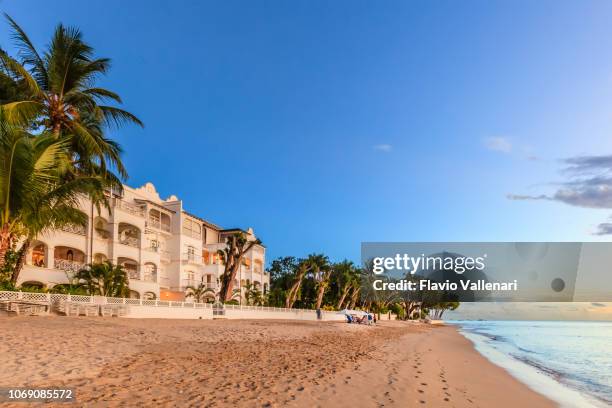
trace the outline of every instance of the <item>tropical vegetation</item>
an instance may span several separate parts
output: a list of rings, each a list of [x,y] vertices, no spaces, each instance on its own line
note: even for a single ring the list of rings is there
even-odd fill
[[[10,55],[4,47],[0,47],[0,287],[15,286],[31,241],[46,230],[60,228],[69,224],[82,225],[86,224],[86,215],[78,209],[78,198],[85,196],[92,200],[98,210],[103,206],[108,206],[107,196],[109,190],[120,191],[127,172],[121,160],[121,149],[117,142],[108,137],[108,129],[131,123],[143,126],[141,121],[133,114],[116,106],[122,102],[119,94],[96,85],[100,77],[110,69],[110,59],[95,57],[93,48],[84,41],[79,29],[58,24],[48,46],[41,50],[36,48],[24,30],[9,16],[5,15],[11,29],[16,55]]]

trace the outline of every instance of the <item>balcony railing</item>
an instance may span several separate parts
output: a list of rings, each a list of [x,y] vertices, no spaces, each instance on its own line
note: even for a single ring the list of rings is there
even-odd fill
[[[69,272],[77,272],[83,268],[85,263],[76,261],[63,259],[54,259],[54,268],[57,269]]]
[[[145,211],[144,207],[129,203],[120,199],[115,199],[115,207],[120,209],[131,214],[141,217],[145,218]]]
[[[186,261],[190,263],[201,264],[203,263],[203,259],[202,255],[197,254],[193,253],[183,253],[183,260]]]
[[[118,242],[121,244],[130,246],[138,248],[140,247],[140,243],[138,238],[132,237],[124,237]]]
[[[125,268],[126,271],[128,275],[129,279],[140,280],[140,274],[138,270],[136,269],[129,269]]]
[[[98,228],[100,229],[95,229],[96,233],[95,238],[98,239],[103,240],[107,240],[111,238],[111,233],[108,231],[104,229]]]
[[[84,226],[72,224],[69,224],[62,227],[61,228],[62,231],[84,236],[86,235],[86,230]]]
[[[158,229],[166,232],[170,232],[170,225],[161,223],[160,220],[149,218],[146,225],[147,227],[152,228]]]
[[[201,285],[202,285],[206,288],[215,290],[220,286],[215,283],[209,282],[203,282],[199,280],[195,279],[183,279],[181,282],[181,289],[186,291],[187,287],[190,287],[197,288]]]
[[[157,282],[157,274],[154,272],[145,272],[143,276],[143,280],[149,282]]]

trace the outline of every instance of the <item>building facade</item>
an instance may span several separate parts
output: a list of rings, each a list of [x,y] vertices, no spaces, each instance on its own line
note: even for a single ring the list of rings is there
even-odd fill
[[[217,250],[226,248],[226,236],[239,232],[244,233],[250,241],[256,239],[252,229],[224,229],[184,210],[182,201],[175,196],[171,196],[165,200],[161,199],[153,184],[148,183],[138,189],[124,186],[123,194],[110,197],[110,210],[103,208],[98,211],[89,200],[83,199],[79,207],[88,215],[89,221],[87,227],[72,227],[47,232],[32,243],[17,284],[50,287],[69,283],[72,274],[90,263],[99,263],[108,260],[123,267],[129,275],[130,296],[150,299],[173,300],[185,300],[186,287],[203,284],[216,292],[220,289],[219,278],[225,269]],[[244,257],[233,286],[244,294],[246,284],[256,285],[263,294],[269,290],[269,276],[265,270],[265,246],[256,244]]]

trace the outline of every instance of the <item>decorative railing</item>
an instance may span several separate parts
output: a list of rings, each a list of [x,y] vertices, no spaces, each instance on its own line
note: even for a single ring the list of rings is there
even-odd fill
[[[140,274],[138,270],[136,269],[126,269],[129,279],[140,280]]]
[[[81,225],[72,224],[68,224],[60,228],[62,231],[79,235],[85,236],[86,234],[86,229],[85,227]]]
[[[97,232],[95,238],[102,240],[107,240],[111,238],[111,233],[108,231],[104,229],[99,228],[94,230]]]
[[[145,217],[145,211],[144,207],[129,203],[120,199],[115,199],[115,208],[118,208],[124,211],[137,216],[141,217]]]
[[[125,237],[119,240],[120,245],[121,244],[130,246],[138,248],[140,246],[140,242],[138,238],[132,237]]]
[[[10,301],[14,300],[48,302],[53,305],[57,305],[61,301],[67,301],[88,304],[122,304],[140,306],[146,306],[178,308],[213,308],[213,304],[206,303],[153,300],[94,296],[44,293],[38,293],[14,291],[0,291],[0,301]],[[315,313],[314,309],[292,309],[261,306],[254,306],[232,305],[216,305],[222,309],[235,310],[245,310],[275,312],[310,313]],[[335,314],[338,312],[330,311],[322,311],[323,314]]]
[[[145,247],[142,249],[149,252],[158,253],[159,251],[159,247],[157,246],[152,246],[150,245]]]
[[[157,282],[157,274],[154,272],[144,272],[143,276],[143,280],[149,282]]]
[[[181,286],[183,289],[188,287],[192,287],[197,288],[202,284],[204,288],[215,289],[219,286],[215,283],[209,282],[203,282],[198,280],[184,279]]]
[[[61,259],[54,259],[54,268],[69,272],[77,272],[83,268],[84,267],[84,263],[71,260]]]
[[[200,255],[193,253],[183,253],[183,260],[191,263],[202,264],[204,260],[203,259],[202,255]]]
[[[151,218],[149,218],[146,224],[147,227],[152,228],[158,229],[166,232],[170,232],[170,225],[168,224],[161,223],[160,220],[156,220]]]

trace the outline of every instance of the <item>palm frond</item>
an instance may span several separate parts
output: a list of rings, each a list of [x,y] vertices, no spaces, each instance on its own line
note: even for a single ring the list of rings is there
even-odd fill
[[[124,124],[136,124],[141,127],[145,127],[144,126],[143,122],[131,113],[122,109],[114,107],[108,106],[99,105],[98,108],[100,111],[101,115],[100,119],[108,126],[113,126],[119,127]]]
[[[30,65],[33,72],[33,76],[38,82],[41,87],[46,88],[48,87],[48,79],[45,64],[31,41],[25,32],[8,14],[4,13],[5,18],[8,20],[9,24],[13,30],[12,38],[15,42],[21,56],[23,66],[24,65]]]
[[[38,101],[30,100],[25,100],[23,101],[10,102],[3,105],[0,108],[4,113],[4,118],[10,123],[16,125],[20,125],[26,128],[30,126],[33,121],[39,116],[44,109],[44,105]]]

